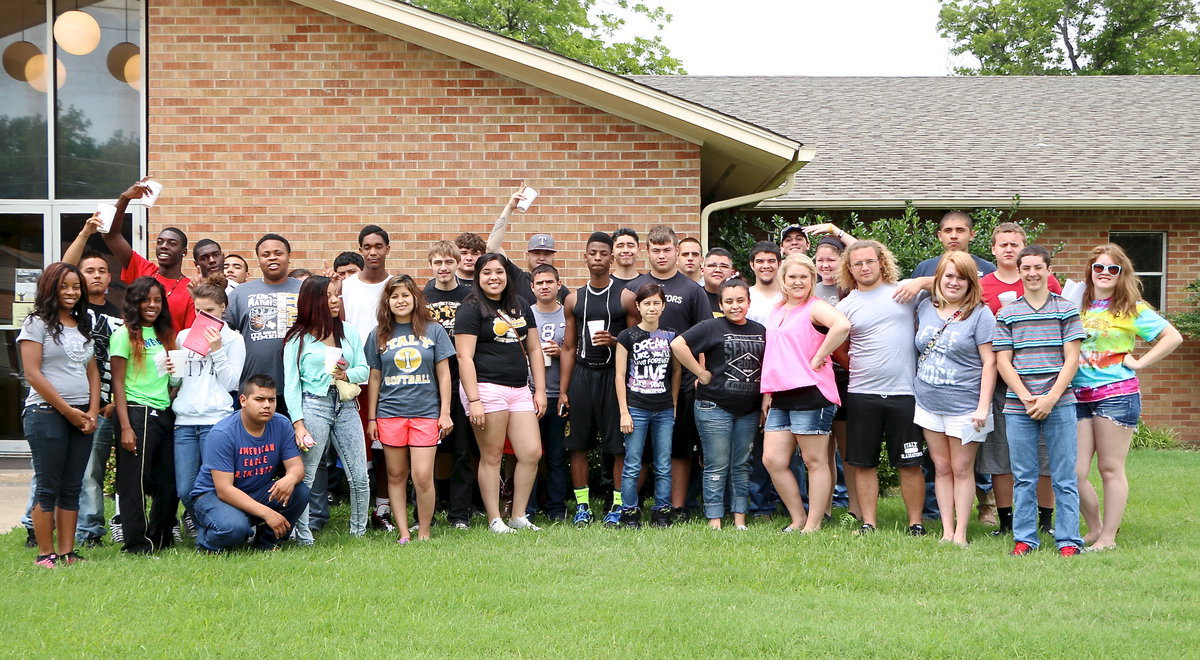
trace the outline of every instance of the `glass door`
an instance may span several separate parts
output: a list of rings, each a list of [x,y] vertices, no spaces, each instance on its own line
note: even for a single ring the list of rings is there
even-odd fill
[[[22,455],[27,453],[21,421],[21,411],[28,390],[20,369],[19,349],[16,339],[19,333],[20,324],[32,308],[37,279],[47,262],[45,248],[50,242],[50,223],[46,222],[48,212],[44,207],[30,206],[6,206],[0,210],[0,333],[3,337],[4,349],[0,357],[0,456]]]

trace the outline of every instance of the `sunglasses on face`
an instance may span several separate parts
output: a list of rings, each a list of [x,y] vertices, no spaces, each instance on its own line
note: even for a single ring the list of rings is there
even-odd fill
[[[1118,275],[1122,270],[1122,266],[1115,264],[1109,264],[1093,263],[1091,267],[1092,272],[1096,274],[1101,274],[1107,272],[1107,274],[1114,276]]]

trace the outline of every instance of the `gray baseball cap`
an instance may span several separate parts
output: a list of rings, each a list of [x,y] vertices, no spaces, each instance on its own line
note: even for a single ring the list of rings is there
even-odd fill
[[[554,239],[550,234],[540,233],[532,236],[528,244],[527,251],[541,250],[553,252],[556,252],[555,243]]]

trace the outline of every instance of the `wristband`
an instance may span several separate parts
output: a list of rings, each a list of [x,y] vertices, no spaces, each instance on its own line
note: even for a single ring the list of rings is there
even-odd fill
[[[374,418],[369,418],[365,421],[369,422],[373,422],[378,421]]]
[[[471,403],[480,402],[480,399],[473,399],[475,400],[468,399],[468,403]]]

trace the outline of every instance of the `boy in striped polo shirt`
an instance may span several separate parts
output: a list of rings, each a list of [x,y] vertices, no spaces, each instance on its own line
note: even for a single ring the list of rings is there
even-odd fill
[[[1044,436],[1049,456],[1052,486],[1056,497],[1057,517],[1055,528],[1055,541],[1061,555],[1069,557],[1078,553],[1082,545],[1079,528],[1079,494],[1074,466],[1076,458],[1075,401],[1070,385],[1079,363],[1081,341],[1085,336],[1077,306],[1048,289],[1051,272],[1051,255],[1041,245],[1031,245],[1022,249],[1016,260],[1025,294],[999,311],[993,343],[999,372],[1009,389],[1004,408],[1014,483],[1013,556],[1025,555],[1038,547],[1037,507],[1038,453],[1039,434]]]

